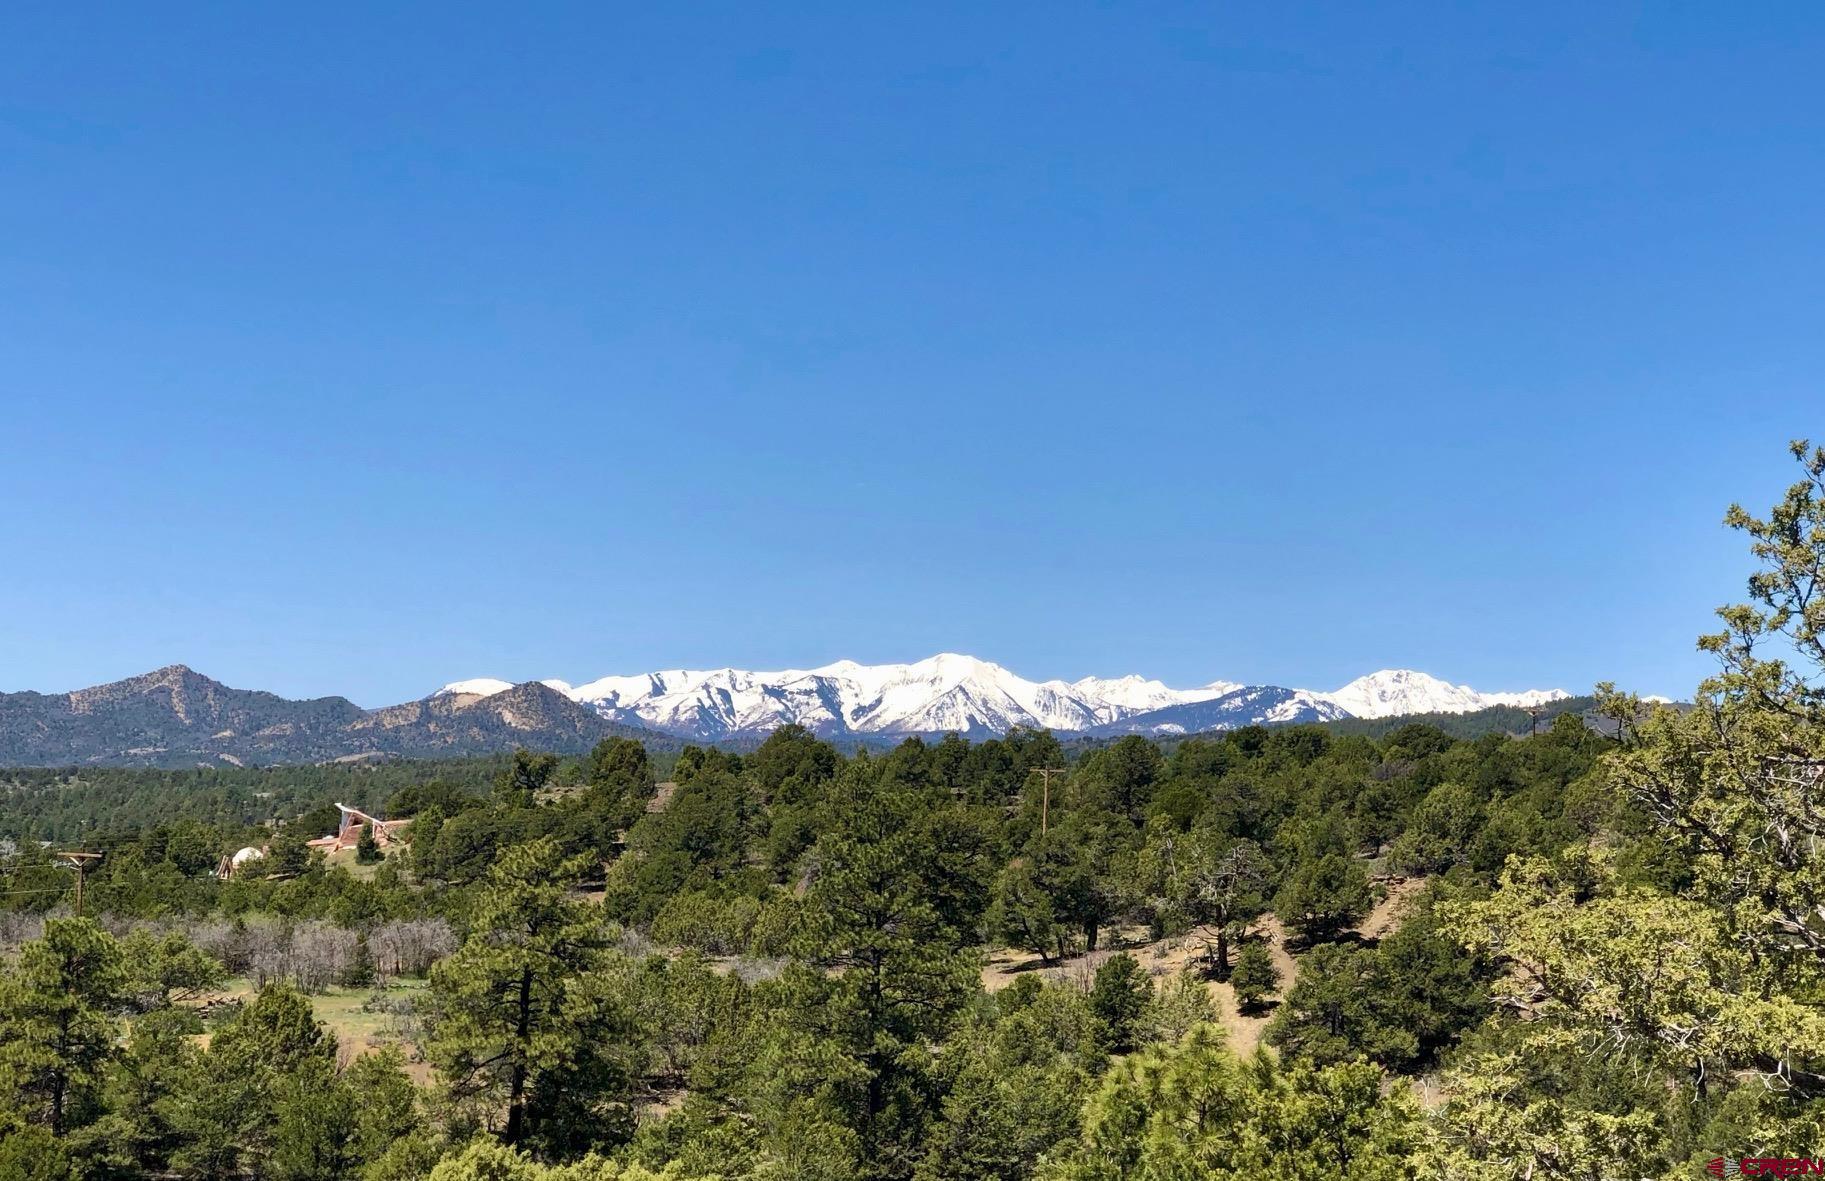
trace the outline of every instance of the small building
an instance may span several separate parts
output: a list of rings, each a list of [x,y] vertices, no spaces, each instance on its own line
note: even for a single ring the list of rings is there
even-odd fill
[[[236,876],[242,868],[251,862],[263,859],[267,852],[265,848],[248,846],[242,848],[231,855],[223,856],[217,866],[216,877],[225,880]]]
[[[382,851],[402,843],[404,829],[411,824],[410,818],[390,821],[379,819],[343,804],[336,803],[341,815],[337,832],[306,842],[309,847],[331,853],[357,846],[362,828],[370,827],[377,845]]]

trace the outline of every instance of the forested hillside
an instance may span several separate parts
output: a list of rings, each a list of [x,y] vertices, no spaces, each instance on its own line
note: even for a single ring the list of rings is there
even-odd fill
[[[181,821],[198,821],[225,833],[287,820],[315,806],[340,801],[369,811],[382,809],[395,792],[408,785],[441,782],[473,794],[484,794],[500,770],[512,763],[509,753],[456,759],[315,764],[262,768],[223,767],[180,770],[93,767],[0,769],[0,837],[78,841],[106,841],[112,834]],[[575,780],[581,764],[573,758],[561,764],[558,773],[562,780]],[[676,753],[653,752],[663,767]]]
[[[74,874],[25,841],[0,880],[0,931],[11,948],[0,987],[0,1177],[782,1179],[1546,1178],[1689,1177],[1713,1157],[1802,1155],[1825,1139],[1825,860],[1816,794],[1825,770],[1825,451],[1798,449],[1805,476],[1766,519],[1732,509],[1759,563],[1747,604],[1702,642],[1722,666],[1684,712],[1604,691],[1608,738],[1568,711],[1531,737],[1455,735],[1411,722],[1377,736],[1258,726],[1162,748],[1135,735],[1074,755],[1043,731],[972,743],[955,736],[848,754],[794,727],[741,754],[689,747],[662,769],[638,741],[610,737],[576,763],[524,752],[498,762],[368,768],[363,799],[411,822],[409,842],[362,841],[327,858],[303,844],[336,818],[323,805],[358,782],[346,768],[281,801],[245,779],[213,785],[263,805],[178,819],[123,799],[84,877],[83,917],[72,916]],[[218,856],[246,842],[267,850],[229,881],[211,875]]]
[[[0,692],[0,767],[126,766],[172,768],[260,765],[409,757],[434,759],[503,751],[527,743],[577,755],[608,736],[635,737],[665,748],[677,746],[661,734],[610,720],[542,684],[528,683],[485,698],[442,695],[366,711],[341,696],[292,701],[270,693],[232,688],[179,664],[139,676],[70,693]]]
[[[1340,735],[1359,735],[1380,738],[1405,725],[1414,724],[1429,725],[1455,737],[1471,738],[1493,733],[1516,735],[1531,734],[1546,727],[1561,714],[1570,713],[1584,717],[1599,730],[1607,729],[1613,734],[1613,726],[1595,713],[1596,699],[1588,696],[1573,696],[1546,703],[1531,711],[1520,707],[1505,705],[1464,713],[1429,713],[1387,718],[1346,718],[1319,724],[1328,732]]]

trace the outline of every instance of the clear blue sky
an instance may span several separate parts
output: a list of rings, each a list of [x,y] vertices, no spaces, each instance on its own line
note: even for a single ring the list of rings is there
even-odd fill
[[[1037,678],[1140,671],[1182,684],[1224,678],[1327,688],[1378,666],[1411,666],[1489,689],[1616,679],[1647,692],[1684,693],[1708,668],[1691,643],[1748,572],[1742,544],[1717,524],[1731,498],[1765,507],[1790,479],[1785,440],[1825,432],[1825,6],[1769,5],[770,4],[226,5],[28,6],[9,12],[0,59],[0,689],[64,690],[180,660],[234,684],[386,704],[468,675],[587,677],[673,666],[777,667],[970,651]]]

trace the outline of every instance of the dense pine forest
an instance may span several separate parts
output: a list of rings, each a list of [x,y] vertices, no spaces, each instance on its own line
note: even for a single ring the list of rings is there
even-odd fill
[[[0,1178],[749,1179],[1585,1178],[1693,1176],[1713,1156],[1806,1155],[1825,1146],[1825,816],[1817,803],[1825,762],[1825,452],[1796,445],[1804,476],[1765,518],[1732,508],[1757,563],[1748,594],[1701,643],[1720,663],[1688,709],[1663,708],[1603,688],[1599,729],[1571,709],[1529,734],[1458,735],[1420,721],[1369,734],[1299,726],[1067,750],[1043,731],[845,752],[792,728],[743,753],[691,747],[658,761],[636,741],[612,737],[580,761],[527,752],[494,760],[202,773],[86,772],[71,813],[58,772],[8,775],[13,845],[0,880]],[[336,826],[335,799],[410,823],[409,839],[325,854],[305,843]],[[82,875],[82,915],[59,850],[77,844],[104,854]],[[217,863],[242,845],[266,850],[223,880]]]
[[[253,768],[219,767],[185,770],[155,770],[105,767],[0,769],[0,837],[44,839],[77,844],[110,844],[163,822],[197,821],[213,829],[224,842],[241,833],[249,840],[263,840],[262,831],[320,805],[340,801],[364,810],[382,810],[393,794],[408,786],[437,780],[472,794],[485,792],[508,759],[499,756],[440,760],[389,761]]]

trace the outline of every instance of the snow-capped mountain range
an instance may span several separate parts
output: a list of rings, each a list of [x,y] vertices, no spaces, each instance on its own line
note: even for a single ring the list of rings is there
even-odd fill
[[[603,678],[580,685],[549,679],[541,683],[609,719],[703,741],[758,736],[793,722],[826,737],[866,734],[933,734],[955,731],[972,736],[998,735],[1018,726],[1097,735],[1190,733],[1256,724],[1382,717],[1433,712],[1464,713],[1496,705],[1536,705],[1569,696],[1563,689],[1485,694],[1411,670],[1386,670],[1361,677],[1331,693],[1220,681],[1182,690],[1139,676],[1034,682],[976,657],[947,653],[909,664],[863,665],[849,660],[801,671],[675,670]],[[430,696],[485,698],[514,688],[507,680],[479,678],[449,683]]]

